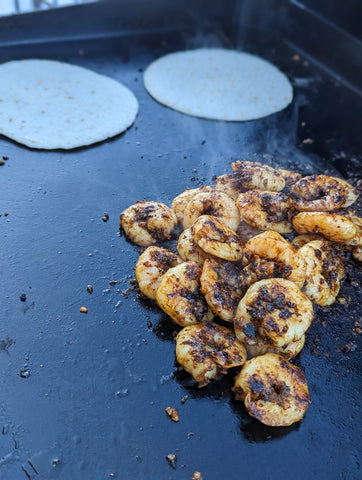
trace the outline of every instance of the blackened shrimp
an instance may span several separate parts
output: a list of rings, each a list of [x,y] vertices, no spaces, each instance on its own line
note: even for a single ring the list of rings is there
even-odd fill
[[[236,173],[231,174],[225,174],[220,176],[216,178],[215,185],[216,189],[223,192],[236,201],[239,194],[245,191],[245,189],[243,186],[241,176]]]
[[[306,244],[312,241],[317,240],[323,240],[323,237],[319,235],[315,234],[303,234],[296,236],[291,242],[292,246],[298,250],[299,249]]]
[[[201,278],[201,291],[205,298],[211,310],[217,315],[225,321],[232,322],[239,302],[245,292],[241,285],[240,276],[240,266],[233,262],[227,262],[215,259],[207,259],[204,263]]]
[[[286,187],[288,187],[292,185],[298,181],[302,178],[302,175],[296,172],[283,169],[278,169],[279,173],[281,174],[285,181]]]
[[[276,347],[270,344],[271,343],[260,338],[259,337],[254,345],[244,344],[249,358],[255,357],[261,355],[268,353],[276,353],[281,355],[289,360],[293,358],[300,353],[304,346],[305,342],[305,334],[301,338],[283,347]]]
[[[237,261],[241,259],[243,254],[243,244],[238,235],[219,218],[209,215],[203,215],[196,220],[191,229],[194,240],[200,248],[206,252],[219,258],[230,261]]]
[[[124,210],[120,215],[120,226],[123,230],[125,234],[130,240],[139,245],[147,247],[160,241],[166,240],[170,238],[173,231],[177,224],[177,219],[175,213],[166,205],[162,203],[151,201],[139,201]]]
[[[293,281],[300,288],[303,286],[306,273],[306,268],[304,260],[294,247],[279,234],[277,232],[267,231],[250,239],[244,246],[244,257],[252,262],[253,260],[253,256],[258,256],[267,261],[276,263],[278,266],[276,267],[279,271],[278,275],[286,279]]]
[[[150,246],[141,254],[136,264],[135,272],[135,276],[141,291],[145,296],[154,300],[156,299],[156,293],[163,275],[168,269],[175,266],[179,263],[179,259],[176,255],[164,248],[154,246]]]
[[[159,286],[156,293],[156,300],[161,309],[171,317],[174,322],[184,327],[185,326],[213,319],[214,315],[209,308],[205,299],[200,291],[200,279],[202,271],[195,262],[185,262],[171,268],[163,275]]]
[[[280,191],[284,189],[285,185],[285,181],[282,174],[277,170],[258,162],[242,161],[238,161],[231,164],[234,173],[235,172],[240,176],[240,182],[243,187],[248,190]]]
[[[353,221],[345,216],[332,213],[322,212],[299,212],[292,220],[293,227],[298,233],[303,234],[309,233],[322,235],[329,240],[340,243],[346,243],[354,238],[357,233],[357,228]]]
[[[193,197],[187,205],[184,211],[183,229],[190,228],[199,217],[203,215],[211,215],[219,218],[228,225],[228,227],[235,231],[237,230],[240,220],[240,216],[234,200],[224,193],[219,191],[209,192],[200,193]]]
[[[239,195],[236,202],[242,220],[252,226],[261,230],[273,230],[280,233],[289,233],[293,231],[292,225],[288,219],[288,214],[293,205],[291,198],[280,192],[273,192],[252,190]]]
[[[201,269],[206,258],[210,258],[210,255],[203,250],[198,245],[195,241],[192,234],[191,229],[185,229],[181,234],[178,239],[177,250],[179,254],[183,261],[193,261],[197,263]]]
[[[207,193],[215,190],[210,186],[203,186],[198,188],[192,189],[187,188],[187,189],[176,197],[174,199],[172,203],[172,209],[175,213],[178,221],[181,225],[183,223],[184,213],[185,209],[187,205],[193,197],[200,193]]]
[[[340,289],[340,282],[344,275],[343,259],[337,249],[329,242],[325,240],[315,240],[306,244],[299,249],[299,252],[303,257],[306,263],[306,280],[302,291],[315,303],[322,306],[331,305],[335,301]]]
[[[218,379],[231,368],[242,366],[246,360],[246,352],[244,346],[238,341],[233,333],[225,327],[219,326],[211,321],[205,323],[188,326],[182,329],[178,334],[176,338],[176,358],[186,371],[191,374],[198,384],[199,387],[203,387],[209,383],[212,379]]]
[[[234,320],[235,333],[238,339],[246,344],[256,345],[260,338],[272,346],[283,347],[300,339],[310,326],[313,319],[313,304],[301,290],[293,282],[283,279],[272,278],[257,282],[250,287],[238,305]]]
[[[264,424],[270,426],[288,426],[302,420],[309,406],[310,398],[307,382],[302,372],[298,367],[293,365],[281,355],[269,353],[248,360],[244,365],[240,373],[236,378],[233,389],[236,399],[243,401],[249,414]]]
[[[356,189],[346,182],[338,178],[332,177],[325,175],[313,175],[303,178],[294,184],[291,188],[291,193],[295,200],[295,207],[300,211],[308,211],[312,212],[321,211],[332,211],[338,209],[345,208],[353,204],[359,196]]]

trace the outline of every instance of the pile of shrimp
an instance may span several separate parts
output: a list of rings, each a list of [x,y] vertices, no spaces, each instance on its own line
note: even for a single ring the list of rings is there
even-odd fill
[[[174,199],[170,207],[160,202],[142,200],[125,209],[120,216],[120,226],[127,238],[144,249],[136,264],[135,275],[141,293],[154,301],[179,328],[175,341],[177,361],[195,380],[199,387],[204,387],[211,381],[220,378],[230,370],[238,370],[233,388],[235,399],[242,400],[249,415],[270,426],[287,426],[302,420],[310,402],[307,382],[301,370],[291,362],[303,348],[307,332],[313,321],[314,305],[326,306],[335,303],[344,275],[344,259],[349,254],[361,261],[362,220],[349,208],[358,198],[358,192],[346,181],[325,175],[314,175],[303,177],[299,173],[270,167],[256,162],[238,161],[231,164],[233,173],[219,176],[214,184],[185,190]],[[178,234],[177,252],[172,252],[161,245]]]

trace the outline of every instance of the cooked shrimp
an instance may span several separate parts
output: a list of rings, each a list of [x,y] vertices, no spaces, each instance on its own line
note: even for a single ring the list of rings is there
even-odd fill
[[[233,261],[237,261],[242,258],[243,250],[243,244],[235,232],[231,229],[219,218],[209,215],[203,215],[196,220],[191,229],[194,240],[205,252],[225,260]]]
[[[344,275],[344,270],[343,261],[335,248],[327,240],[315,240],[306,244],[299,249],[299,252],[303,257],[306,263],[306,281],[302,291],[315,303],[322,306],[331,305],[335,301],[340,289],[340,282]]]
[[[255,345],[244,344],[249,358],[255,357],[261,355],[268,353],[277,353],[281,355],[289,360],[293,358],[300,353],[304,346],[305,342],[305,334],[301,338],[283,347],[277,347],[273,346],[268,342],[258,337],[257,341]]]
[[[279,272],[278,276],[285,278],[294,282],[301,288],[304,284],[306,267],[303,259],[298,253],[296,249],[280,235],[276,232],[267,231],[252,238],[245,244],[244,251],[244,257],[251,259],[256,255],[266,260],[276,262],[279,266]]]
[[[291,242],[292,246],[298,250],[299,249],[304,245],[312,241],[317,240],[322,240],[323,238],[322,236],[315,234],[301,234],[303,235],[299,235],[292,240]]]
[[[210,258],[210,255],[202,250],[197,244],[194,240],[191,229],[185,229],[181,234],[178,239],[177,250],[182,260],[187,261],[193,261],[197,263],[201,269],[206,258]]]
[[[201,278],[201,291],[205,298],[211,310],[217,315],[225,321],[232,322],[239,302],[245,292],[241,286],[240,275],[240,266],[232,262],[226,262],[214,259],[208,259],[204,262]]]
[[[287,426],[302,420],[308,408],[310,401],[308,386],[302,371],[297,367],[288,362],[283,356],[271,352],[248,360],[244,365],[240,373],[236,378],[233,389],[236,399],[244,401],[245,407],[249,414],[264,424],[270,426]]]
[[[175,214],[169,207],[162,203],[151,201],[139,201],[124,210],[120,215],[120,225],[129,239],[140,246],[149,246],[159,241],[163,241],[170,238],[173,230],[177,224],[177,219]]]
[[[273,230],[280,233],[289,233],[293,231],[292,225],[288,219],[288,214],[293,205],[292,199],[280,192],[273,192],[252,190],[239,195],[236,202],[242,220],[254,227],[263,230]]]
[[[258,162],[242,161],[238,161],[233,163],[232,164],[232,168],[240,177],[240,182],[245,189],[252,190],[282,191],[285,186],[285,181],[282,174],[277,170]]]
[[[163,276],[156,294],[156,300],[161,309],[171,317],[174,322],[184,327],[188,325],[211,320],[214,316],[207,304],[205,299],[200,292],[200,279],[202,271],[195,262],[185,262],[169,269]]]
[[[292,220],[293,227],[299,234],[311,233],[320,234],[329,240],[340,243],[345,243],[354,238],[357,233],[357,228],[353,221],[344,216],[332,213],[322,212],[300,212]]]
[[[292,185],[298,181],[302,178],[302,175],[296,172],[282,169],[278,169],[279,172],[282,176],[285,182],[286,186],[286,187]]]
[[[211,215],[219,218],[225,222],[228,226],[230,228],[235,231],[238,227],[240,220],[239,212],[234,201],[229,196],[222,192],[216,191],[215,192],[205,193],[200,193],[193,197],[187,205],[184,211],[184,216],[183,225],[184,229],[190,228],[200,215]]]
[[[298,210],[311,212],[322,211],[331,211],[347,207],[353,204],[359,196],[356,189],[346,182],[338,178],[332,177],[325,175],[313,175],[303,178],[293,185],[291,189],[291,193],[295,198],[295,206]]]
[[[136,264],[135,272],[135,276],[141,291],[145,296],[154,300],[156,299],[156,293],[162,277],[165,272],[170,268],[176,266],[179,262],[179,257],[166,249],[155,246],[150,246],[141,254]]]
[[[193,197],[200,193],[205,193],[215,191],[211,186],[203,186],[198,188],[192,189],[187,188],[187,189],[176,197],[174,199],[172,203],[172,209],[175,213],[179,223],[183,224],[184,212],[187,205]]]
[[[290,280],[272,278],[257,282],[250,287],[238,305],[234,320],[235,333],[238,339],[246,344],[256,345],[259,338],[277,347],[283,347],[300,339],[308,329],[313,319],[313,304],[301,290]]]
[[[231,174],[225,174],[220,176],[216,178],[215,184],[215,188],[220,191],[224,192],[226,194],[235,201],[236,201],[239,194],[245,191],[245,189],[242,184],[242,178],[236,173]]]
[[[362,247],[362,218],[359,217],[355,215],[354,215],[349,214],[348,217],[354,224],[356,228],[356,235],[350,240],[346,242],[346,244],[351,246]]]
[[[197,382],[199,387],[205,386],[213,379],[218,379],[231,368],[241,366],[246,362],[246,352],[244,346],[238,341],[233,333],[225,327],[219,326],[211,321],[205,323],[188,326],[182,329],[178,334],[176,338],[176,356],[177,360],[183,367],[188,372],[192,375]]]

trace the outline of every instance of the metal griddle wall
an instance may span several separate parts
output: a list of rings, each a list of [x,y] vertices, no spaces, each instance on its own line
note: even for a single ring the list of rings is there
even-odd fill
[[[150,302],[141,299],[132,281],[139,250],[118,233],[119,212],[141,198],[171,203],[173,197],[187,188],[211,183],[216,175],[231,172],[230,162],[245,157],[305,172],[341,173],[356,182],[360,167],[360,138],[355,133],[361,109],[361,98],[303,57],[293,61],[294,51],[280,39],[266,45],[258,35],[246,42],[247,49],[275,63],[293,80],[296,99],[287,110],[261,120],[243,123],[213,122],[186,116],[160,106],[147,95],[142,83],[142,72],[152,60],[169,51],[208,45],[233,46],[232,22],[198,22],[196,18],[187,28],[104,36],[49,41],[45,39],[32,43],[8,39],[0,50],[0,61],[27,57],[50,58],[76,63],[119,80],[134,91],[141,105],[136,123],[123,135],[92,147],[69,152],[32,150],[0,137],[0,156],[9,157],[0,168],[0,272],[2,283],[0,302],[0,478],[5,480],[42,479],[191,479],[194,470],[202,473],[205,480],[278,478],[351,479],[359,478],[359,412],[360,385],[357,325],[359,312],[358,295],[360,279],[355,262],[347,264],[348,275],[339,296],[345,300],[331,307],[316,310],[316,320],[308,333],[306,346],[296,361],[308,379],[312,402],[303,423],[287,428],[268,428],[249,417],[230,392],[233,374],[201,390],[175,365],[173,335],[177,328]],[[174,424],[164,412],[167,405],[179,409],[180,421]],[[176,466],[172,469],[165,457],[172,452],[178,456]],[[88,308],[87,315],[78,312],[82,304]],[[61,13],[72,22],[71,10]],[[109,214],[108,222],[101,221],[105,211]],[[86,292],[89,284],[93,285],[93,294]]]

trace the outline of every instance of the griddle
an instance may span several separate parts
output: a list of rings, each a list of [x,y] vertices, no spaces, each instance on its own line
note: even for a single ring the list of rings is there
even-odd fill
[[[2,39],[0,62],[23,58],[49,58],[78,64],[121,81],[138,97],[141,109],[134,125],[124,134],[95,146],[69,151],[33,151],[1,136],[0,155],[7,159],[0,169],[0,272],[2,283],[0,302],[0,480],[47,479],[189,479],[199,470],[205,480],[231,479],[360,479],[360,362],[358,326],[360,319],[359,286],[362,278],[356,262],[347,259],[347,275],[334,306],[316,309],[315,321],[307,334],[306,346],[294,362],[301,367],[308,381],[312,402],[302,423],[285,428],[269,428],[251,418],[230,393],[234,372],[200,390],[175,362],[174,335],[178,328],[151,302],[141,297],[134,281],[134,267],[141,250],[126,240],[117,227],[121,210],[144,198],[169,204],[183,189],[212,183],[217,175],[231,172],[230,162],[240,159],[256,160],[286,168],[294,168],[304,174],[324,172],[341,176],[356,184],[361,165],[361,138],[358,131],[362,110],[362,101],[358,93],[278,36],[272,41],[252,30],[241,47],[274,63],[291,78],[296,98],[286,110],[260,120],[242,123],[208,121],[184,115],[161,106],[146,93],[142,81],[143,71],[152,60],[168,52],[203,46],[240,47],[233,25],[217,17],[214,2],[210,2],[211,23],[192,16],[192,22],[128,32],[112,29],[77,36],[73,9],[47,12],[47,30],[43,39],[40,34],[14,28],[14,18],[3,21],[14,34],[12,41]],[[69,21],[63,38],[55,38],[49,25],[61,18]],[[169,405],[179,410],[180,422],[172,422],[164,411]],[[176,464],[166,460],[168,454],[177,454]],[[17,21],[32,25],[30,16]],[[88,309],[88,314],[80,313],[81,305]],[[101,220],[106,212],[110,220]],[[92,284],[93,294],[86,290]]]

